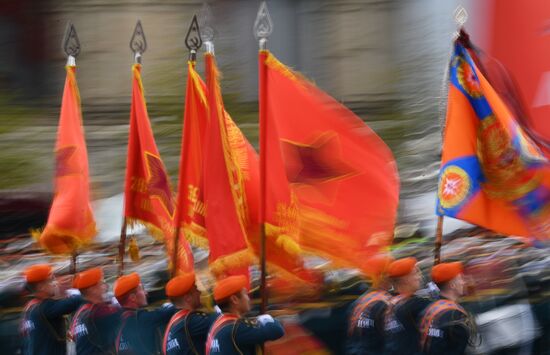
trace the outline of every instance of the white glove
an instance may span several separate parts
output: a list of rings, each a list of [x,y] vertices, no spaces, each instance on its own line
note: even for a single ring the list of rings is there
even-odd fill
[[[223,313],[221,309],[216,305],[215,304],[214,309],[215,313],[220,314],[222,314]]]
[[[273,317],[271,315],[267,314],[263,314],[257,317],[257,322],[263,326],[264,325],[268,323],[273,323],[274,321]]]
[[[80,296],[81,295],[81,291],[80,293],[79,289],[74,288],[70,288],[65,291],[65,292],[68,297],[76,296]]]
[[[174,307],[174,305],[172,303],[168,302],[165,303],[161,306],[163,307],[161,308],[166,309]]]
[[[116,306],[120,306],[120,305],[116,297],[113,296],[111,299],[111,303]]]

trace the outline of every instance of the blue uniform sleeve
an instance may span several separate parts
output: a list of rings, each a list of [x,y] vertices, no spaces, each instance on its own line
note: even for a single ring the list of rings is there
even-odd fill
[[[96,306],[90,316],[91,320],[96,326],[99,329],[105,329],[107,328],[116,329],[120,323],[122,309],[116,306],[112,305],[105,304],[101,304]]]
[[[154,310],[150,311],[140,311],[138,314],[139,322],[142,324],[153,324],[157,325],[162,324],[167,324],[170,320],[173,315],[177,312],[177,308],[172,305],[162,306]]]
[[[41,309],[45,317],[50,318],[54,318],[62,316],[68,314],[72,313],[78,309],[85,301],[79,296],[72,296],[67,298],[58,300],[47,300],[42,303]]]
[[[188,329],[191,336],[198,336],[207,333],[211,326],[220,315],[216,313],[209,314],[201,312],[195,312],[197,313],[192,313],[189,317],[187,324]]]
[[[257,322],[248,320],[240,321],[237,328],[235,338],[237,344],[242,345],[262,344],[266,341],[275,340],[281,338],[284,334],[284,330],[281,324],[278,320],[274,319],[274,322],[270,322],[263,325],[258,324]]]

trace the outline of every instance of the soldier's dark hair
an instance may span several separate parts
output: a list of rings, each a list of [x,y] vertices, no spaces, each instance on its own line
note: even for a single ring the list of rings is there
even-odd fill
[[[220,308],[223,313],[226,313],[230,311],[231,304],[230,299],[229,297],[225,299],[218,302],[217,301],[217,306]]]
[[[438,282],[434,282],[437,286],[441,292],[442,291],[445,290],[451,280],[443,282],[436,283]]]
[[[31,283],[27,282],[25,287],[27,291],[34,294],[37,290],[38,283]]]

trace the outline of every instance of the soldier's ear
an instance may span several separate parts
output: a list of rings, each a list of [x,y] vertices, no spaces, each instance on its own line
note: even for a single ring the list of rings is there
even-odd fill
[[[231,304],[236,305],[239,303],[239,299],[237,295],[235,294],[234,294],[230,296],[229,301],[230,299]]]

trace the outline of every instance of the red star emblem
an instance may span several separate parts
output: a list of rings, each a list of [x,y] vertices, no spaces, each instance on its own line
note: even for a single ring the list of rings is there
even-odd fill
[[[157,157],[147,152],[145,153],[149,177],[147,186],[150,195],[156,197],[161,203],[172,219],[174,217],[175,203],[166,171],[162,162],[159,157]]]
[[[331,181],[339,180],[355,174],[355,171],[345,162],[341,159],[340,152],[341,152],[339,140],[337,135],[333,133],[327,132],[311,140],[313,143],[300,143],[287,140],[281,140],[283,154],[285,159],[286,173],[288,179],[290,183],[311,185]]]
[[[56,165],[56,177],[61,177],[80,173],[80,169],[77,161],[71,159],[74,155],[76,151],[76,146],[67,146],[57,150],[55,153]]]

